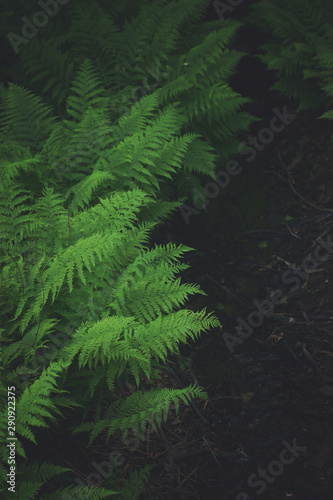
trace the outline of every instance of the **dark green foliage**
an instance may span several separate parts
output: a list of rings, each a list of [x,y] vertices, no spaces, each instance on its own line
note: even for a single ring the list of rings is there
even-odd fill
[[[290,99],[295,100],[298,104],[298,110],[327,106],[327,93],[332,97],[333,37],[332,33],[333,17],[333,3],[329,0],[319,0],[314,2],[309,0],[261,0],[252,7],[253,12],[248,16],[248,20],[270,34],[271,40],[260,48],[265,53],[259,56],[268,68],[275,71],[278,78],[272,89],[277,90]]]
[[[70,431],[89,432],[92,440],[106,430],[108,435],[131,428],[142,429],[147,422],[162,423],[171,407],[189,403],[192,398],[205,396],[201,389],[193,386],[182,389],[156,388],[153,376],[170,355],[179,352],[178,346],[221,324],[213,315],[186,309],[186,302],[192,294],[203,293],[197,285],[183,283],[177,275],[188,267],[180,261],[190,248],[172,243],[153,246],[149,243],[151,230],[179,206],[178,195],[188,195],[198,175],[212,175],[220,158],[224,162],[238,150],[238,134],[246,130],[255,119],[241,109],[249,101],[232,90],[228,82],[243,54],[229,48],[240,24],[235,22],[197,24],[210,3],[206,0],[115,2],[97,1],[77,2],[73,0],[55,17],[47,30],[40,29],[37,36],[21,46],[15,62],[6,69],[9,81],[0,87],[1,104],[0,215],[1,393],[1,404],[5,407],[7,386],[16,385],[16,414],[17,454],[28,460],[29,441],[38,444],[40,430],[62,422]],[[21,466],[19,497],[35,499],[51,478],[69,469],[39,462],[36,455],[37,464]],[[72,498],[77,488],[67,484],[64,488],[42,498]],[[88,492],[90,498],[106,498],[115,493],[105,485]],[[6,448],[2,444],[0,470],[2,480],[7,479]],[[2,409],[0,417],[1,442],[5,443],[7,414]],[[119,483],[115,491],[123,491],[123,498],[135,498],[133,488]],[[146,470],[131,479],[141,481],[135,495],[143,488]],[[124,388],[129,381],[135,386],[134,392],[124,398]],[[34,15],[32,6],[18,2],[27,15]],[[14,18],[10,12],[7,17],[15,24]]]
[[[143,106],[149,106],[149,119],[156,117],[159,108],[177,105],[183,119],[169,125],[179,127],[182,134],[196,134],[208,140],[217,149],[215,159],[224,163],[236,152],[239,144],[238,133],[245,131],[256,118],[241,109],[249,101],[231,89],[228,83],[244,53],[229,48],[240,25],[234,21],[197,23],[203,16],[210,3],[206,0],[196,0],[189,5],[188,0],[160,1],[145,1],[117,3],[93,0],[83,3],[72,0],[57,16],[66,18],[66,32],[60,31],[56,22],[50,26],[52,37],[41,29],[36,37],[19,50],[24,78],[17,82],[17,64],[13,75],[17,83],[26,87],[35,94],[43,96],[45,104],[52,104],[55,114],[66,121],[52,133],[48,151],[54,165],[57,157],[59,165],[71,165],[73,154],[82,161],[82,133],[84,128],[86,142],[89,133],[97,132],[97,121],[104,130],[103,137],[109,136],[110,129],[118,125],[122,118],[132,112],[133,105],[159,88],[153,101],[147,101]],[[197,174],[213,174],[215,167],[213,163],[214,158],[203,145],[195,141],[190,157],[173,177],[177,190],[164,180],[162,185],[165,196],[188,195],[198,183]],[[147,190],[147,172],[138,165],[141,184]],[[64,138],[76,134],[67,148],[71,151],[60,151]],[[69,116],[80,124],[81,138],[77,137],[73,122],[67,123]],[[83,124],[83,113],[89,108],[100,111],[100,115],[86,116]],[[126,121],[122,126],[129,133],[129,125]],[[137,123],[137,116],[133,115],[130,123]],[[158,186],[152,178],[148,182]],[[155,142],[155,147],[161,147],[161,143]],[[158,169],[162,174],[163,168],[159,164]],[[94,163],[94,157],[87,160]]]
[[[177,352],[179,343],[198,336],[202,332],[220,323],[205,312],[195,313],[180,308],[190,294],[200,291],[196,285],[181,284],[176,274],[186,267],[177,261],[189,248],[172,244],[147,248],[149,232],[155,223],[149,222],[138,223],[137,217],[141,207],[150,202],[146,194],[138,189],[125,192],[114,192],[94,206],[86,208],[73,215],[64,210],[64,199],[49,188],[45,189],[42,197],[29,204],[27,197],[12,180],[7,182],[6,191],[11,193],[1,212],[1,232],[4,251],[1,256],[1,293],[4,300],[11,297],[2,316],[3,334],[2,364],[6,371],[2,378],[3,387],[15,383],[18,396],[16,408],[16,435],[36,442],[36,429],[50,425],[55,418],[62,419],[61,409],[85,405],[85,409],[95,409],[103,393],[117,399],[117,389],[123,380],[133,377],[139,388],[141,377],[151,378],[153,368],[171,352]],[[113,403],[98,424],[89,425],[95,437],[104,427],[114,431],[140,425],[154,416],[159,423],[166,414],[171,402],[177,403],[178,397],[187,403],[191,397],[202,395],[197,387],[180,390],[153,389],[144,393],[140,390],[122,401]],[[50,334],[56,332],[69,332],[66,345],[59,345],[55,353],[49,355],[48,349],[52,344]],[[88,399],[74,384],[77,377],[88,379]],[[22,364],[29,375],[25,388],[20,378]],[[36,352],[44,351],[44,362],[36,364]],[[16,450],[25,458],[25,452],[19,439]],[[4,438],[6,413],[2,413],[1,419]],[[37,482],[31,489],[31,494],[42,485]],[[7,450],[2,449],[3,459]]]
[[[0,124],[3,134],[8,135],[9,140],[14,139],[23,146],[29,147],[31,151],[38,151],[46,137],[50,134],[55,119],[49,116],[52,111],[50,107],[44,105],[41,98],[14,84],[9,84],[8,92],[3,92],[1,110],[2,117]]]

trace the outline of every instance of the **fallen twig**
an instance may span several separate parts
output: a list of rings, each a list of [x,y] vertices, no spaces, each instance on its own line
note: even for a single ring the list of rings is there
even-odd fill
[[[249,308],[249,304],[248,304],[241,299],[230,290],[214,278],[209,275],[210,274],[205,273],[205,277],[215,284],[216,285],[234,300],[240,305],[245,308]]]
[[[212,450],[209,444],[203,435],[203,439],[208,448],[212,455],[214,459],[218,465],[221,471],[224,472],[220,464]]]
[[[191,473],[187,475],[183,481],[179,484],[177,488],[179,489],[184,483],[193,473],[197,471],[198,467],[196,467]]]

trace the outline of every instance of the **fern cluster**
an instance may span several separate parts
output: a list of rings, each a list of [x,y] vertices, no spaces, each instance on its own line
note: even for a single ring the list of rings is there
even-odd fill
[[[18,438],[16,451],[25,458],[21,437],[36,442],[34,428],[49,426],[55,418],[61,418],[61,407],[71,408],[84,405],[87,413],[95,411],[101,402],[101,395],[109,394],[114,401],[97,424],[83,424],[82,429],[91,429],[93,438],[106,427],[110,432],[140,425],[153,416],[159,422],[166,414],[170,404],[181,398],[186,402],[192,397],[201,395],[199,389],[172,390],[154,389],[144,393],[140,390],[124,400],[119,400],[119,388],[124,381],[133,378],[139,388],[141,378],[151,379],[153,368],[159,366],[170,352],[177,352],[179,344],[219,324],[217,320],[203,311],[197,314],[182,308],[189,295],[200,291],[197,285],[182,284],[176,274],[187,266],[178,262],[182,255],[190,249],[182,245],[148,247],[149,233],[157,222],[150,221],[138,222],[140,209],[152,202],[146,193],[138,188],[132,190],[114,191],[97,203],[69,213],[65,208],[65,199],[51,188],[45,188],[42,196],[33,201],[21,190],[12,176],[4,188],[11,194],[6,200],[4,189],[1,194],[3,205],[0,217],[2,242],[1,269],[1,296],[7,307],[2,315],[3,333],[2,365],[6,370],[2,378],[2,386],[15,384],[18,392],[16,430]],[[52,363],[48,350],[53,332],[67,332],[74,329],[66,344],[59,347]],[[76,384],[78,378],[87,380],[86,390],[81,395]],[[29,374],[27,387],[23,386],[21,379],[22,365]],[[47,365],[36,365],[36,357],[43,350]],[[5,437],[6,410],[1,415],[2,438]],[[1,449],[2,460],[6,463],[6,446]],[[3,464],[0,471],[5,480],[6,469]],[[171,210],[168,204],[163,211]]]
[[[1,85],[0,125],[2,134],[0,145],[0,245],[1,359],[1,404],[6,408],[7,386],[16,386],[16,450],[21,459],[28,459],[29,442],[38,444],[40,430],[61,422],[74,432],[90,432],[91,440],[106,430],[108,435],[131,428],[142,428],[147,421],[161,423],[167,416],[170,405],[188,404],[192,398],[205,396],[201,389],[193,386],[183,389],[157,388],[154,384],[154,373],[180,345],[221,324],[213,315],[186,309],[186,302],[192,294],[203,293],[197,285],[183,283],[177,275],[188,267],[180,261],[190,249],[184,245],[151,245],[150,236],[152,229],[181,203],[171,199],[190,191],[190,176],[213,173],[219,158],[227,159],[238,148],[237,133],[246,129],[254,118],[240,110],[247,100],[232,90],[227,83],[243,54],[228,48],[239,24],[230,21],[223,27],[218,23],[204,23],[195,32],[195,26],[209,5],[208,1],[180,1],[124,2],[124,4],[90,1],[83,5],[73,1],[48,30],[49,39],[44,31],[21,47],[18,62],[8,68],[8,82]],[[37,463],[19,467],[17,492],[20,498],[34,499],[50,479],[69,470],[58,465]],[[0,417],[2,492],[7,490],[6,410],[2,409]],[[43,499],[70,498],[75,488],[69,484],[53,493],[43,492]],[[112,490],[101,487],[94,490],[90,498],[105,498],[113,494]],[[124,396],[124,386],[131,380],[137,389],[131,396]],[[60,28],[65,21],[69,28],[64,35]],[[131,18],[125,8],[125,4],[133,6]],[[140,99],[131,89],[142,90]]]
[[[252,7],[252,11],[247,20],[265,31],[271,39],[259,48],[264,53],[258,56],[266,65],[268,69],[275,71],[277,80],[271,89],[279,91],[288,98],[297,102],[299,111],[305,109],[327,107],[328,95],[331,101],[333,94],[332,90],[333,44],[332,28],[333,20],[333,6],[331,0],[321,0],[314,2],[307,0],[295,0],[291,2],[287,0],[261,0]]]
[[[188,195],[194,187],[199,185],[198,174],[213,174],[217,163],[225,163],[237,150],[239,142],[238,133],[246,130],[255,118],[241,109],[249,100],[231,89],[229,81],[244,53],[229,48],[241,24],[230,20],[222,25],[219,21],[198,23],[210,4],[210,0],[196,0],[190,4],[188,0],[123,2],[91,0],[85,3],[72,1],[57,16],[65,16],[66,32],[58,22],[51,23],[47,34],[41,30],[35,38],[20,46],[19,58],[22,75],[21,79],[16,64],[7,71],[18,87],[10,88],[6,96],[6,108],[18,113],[17,119],[10,118],[10,125],[20,131],[26,144],[35,146],[35,151],[40,151],[38,139],[42,132],[45,136],[50,129],[46,118],[55,120],[47,151],[55,167],[55,158],[61,167],[61,176],[67,182],[68,176],[63,173],[74,165],[82,165],[80,173],[85,174],[84,165],[96,162],[96,150],[100,153],[101,143],[95,143],[103,138],[104,162],[110,165],[109,150],[123,140],[122,147],[129,151],[126,161],[119,163],[122,174],[121,183],[134,175],[146,189],[148,183],[157,186],[155,175],[148,179],[154,163],[154,150],[164,147],[163,137],[156,137],[157,126],[164,127],[167,122],[171,129],[179,130],[185,141],[193,142],[186,158],[174,157],[171,170],[164,165],[154,166],[160,172],[166,172],[159,192],[165,196]],[[150,141],[152,149],[148,165],[141,163],[140,155],[130,172],[126,165],[139,151],[128,135],[136,136],[156,120],[161,109],[168,110],[168,114],[162,115],[151,130],[155,140],[147,133],[146,142]],[[29,104],[35,109],[32,122],[26,130],[22,129],[22,108]],[[198,140],[199,136],[209,141],[215,148],[214,152]],[[82,121],[83,113],[89,108],[94,111]],[[172,188],[168,176],[171,172],[176,189]],[[63,148],[63,137],[70,138],[66,143],[67,151]],[[165,153],[169,158],[175,154],[169,148]],[[40,105],[41,95],[46,105],[43,109]],[[176,107],[181,118],[174,116]],[[49,106],[53,107],[53,117],[49,112]],[[149,94],[152,100],[143,100]],[[142,102],[143,109],[135,107]]]

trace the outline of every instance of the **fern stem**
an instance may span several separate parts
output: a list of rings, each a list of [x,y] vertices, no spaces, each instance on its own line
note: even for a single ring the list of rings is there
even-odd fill
[[[7,254],[13,261],[17,267],[20,275],[23,291],[23,295],[24,293],[25,288],[24,285],[23,278],[19,267],[17,263],[13,257],[11,253],[4,248],[4,250]],[[4,239],[3,237],[2,239]]]

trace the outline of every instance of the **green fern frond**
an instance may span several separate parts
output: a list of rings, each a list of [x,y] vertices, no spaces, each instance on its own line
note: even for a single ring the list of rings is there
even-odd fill
[[[87,58],[81,65],[76,77],[73,81],[71,89],[71,94],[67,99],[67,114],[79,123],[81,121],[87,109],[91,108],[100,109],[105,109],[107,105],[107,102],[101,82],[97,76],[94,68]]]
[[[115,22],[114,15],[123,8],[126,8],[126,2],[118,3],[108,4],[106,9],[101,6],[99,2],[94,1],[83,4],[76,4],[74,3],[69,5],[69,16],[72,21],[68,36],[68,40],[70,43],[70,52],[72,59],[81,63],[86,59],[92,60],[103,82],[103,85],[108,89],[118,81],[115,72],[115,68],[119,59],[118,48],[121,43],[119,36],[119,27]]]
[[[89,500],[99,500],[108,499],[112,495],[117,495],[121,494],[121,491],[113,491],[109,489],[97,486],[71,486],[62,488],[53,493],[44,495],[43,500],[75,500],[83,498],[89,498]]]
[[[24,498],[28,500],[33,500],[38,497],[36,495],[44,484],[54,477],[66,472],[70,472],[71,469],[47,463],[40,464],[36,463],[30,464],[25,463],[17,476],[18,486],[16,492],[19,498]]]
[[[196,312],[184,309],[164,316],[159,316],[153,321],[144,326],[146,333],[143,333],[143,326],[136,331],[136,337],[143,352],[148,352],[157,359],[165,360],[168,352],[178,352],[178,347],[180,343],[187,343],[189,339],[196,340],[200,334],[213,328],[220,328],[221,326],[217,318],[212,315],[206,315],[206,311]],[[163,332],[162,336],[159,332]]]
[[[246,18],[249,22],[258,26],[264,31],[272,33],[272,41],[260,47],[264,53],[258,56],[268,67],[277,73],[278,81],[273,85],[272,89],[276,90],[289,98],[299,103],[298,110],[320,107],[325,104],[325,96],[320,90],[324,76],[320,69],[321,50],[325,46],[324,53],[331,44],[331,27],[333,20],[333,11],[331,2],[327,0],[320,0],[316,2],[297,0],[293,2],[274,0],[261,0],[252,7],[252,13]]]
[[[135,345],[131,346],[130,342],[126,340],[127,332],[134,328],[136,324],[135,318],[116,316],[106,318],[93,324],[87,323],[78,328],[74,336],[71,344],[64,349],[63,354],[66,360],[71,360],[76,354],[80,353],[78,360],[80,368],[88,364],[89,369],[100,361],[104,367],[105,361],[121,359],[127,360],[132,357],[139,358],[144,362],[148,362],[144,355],[135,349]]]
[[[320,118],[325,118],[333,120],[333,110],[330,110],[326,112],[323,115],[322,114]]]
[[[65,392],[58,388],[56,380],[61,374],[66,367],[66,364],[56,363],[51,363],[49,367],[43,371],[41,375],[31,386],[26,388],[18,400],[16,407],[16,432],[20,435],[32,441],[36,444],[35,436],[31,429],[33,427],[47,427],[48,425],[44,419],[48,418],[55,421],[54,413],[59,413],[58,409],[50,397],[54,394],[59,394]]]
[[[69,54],[64,54],[57,48],[52,39],[48,40],[33,39],[29,43],[22,51],[21,55],[22,65],[26,73],[31,76],[31,84],[33,84],[33,88],[40,88],[41,92],[45,95],[51,94],[52,99],[57,105],[61,105],[68,95],[68,89],[73,78],[74,72],[74,65]]]
[[[190,386],[183,389],[153,389],[147,392],[137,391],[125,399],[111,404],[108,409],[106,417],[98,422],[86,423],[82,424],[76,428],[75,433],[85,432],[91,430],[90,444],[104,429],[108,429],[108,437],[116,431],[120,430],[124,431],[133,428],[136,430],[143,429],[147,421],[155,419],[158,425],[161,425],[162,419],[166,420],[171,403],[175,405],[176,412],[178,413],[179,404],[179,400],[188,405],[191,399],[199,397],[205,399],[207,396],[201,389],[194,386]]]
[[[83,180],[76,184],[72,191],[74,198],[71,203],[71,207],[74,213],[78,213],[79,209],[89,205],[91,201],[94,190],[95,192],[102,184],[104,188],[107,188],[111,181],[115,181],[115,176],[112,175],[112,173],[95,170],[93,173]]]
[[[0,126],[4,127],[4,132],[14,138],[22,144],[29,147],[34,151],[38,151],[41,147],[42,142],[51,132],[55,118],[50,116],[52,109],[43,103],[41,98],[35,95],[31,92],[16,84],[9,83],[9,87],[1,105],[3,115],[0,120]]]

